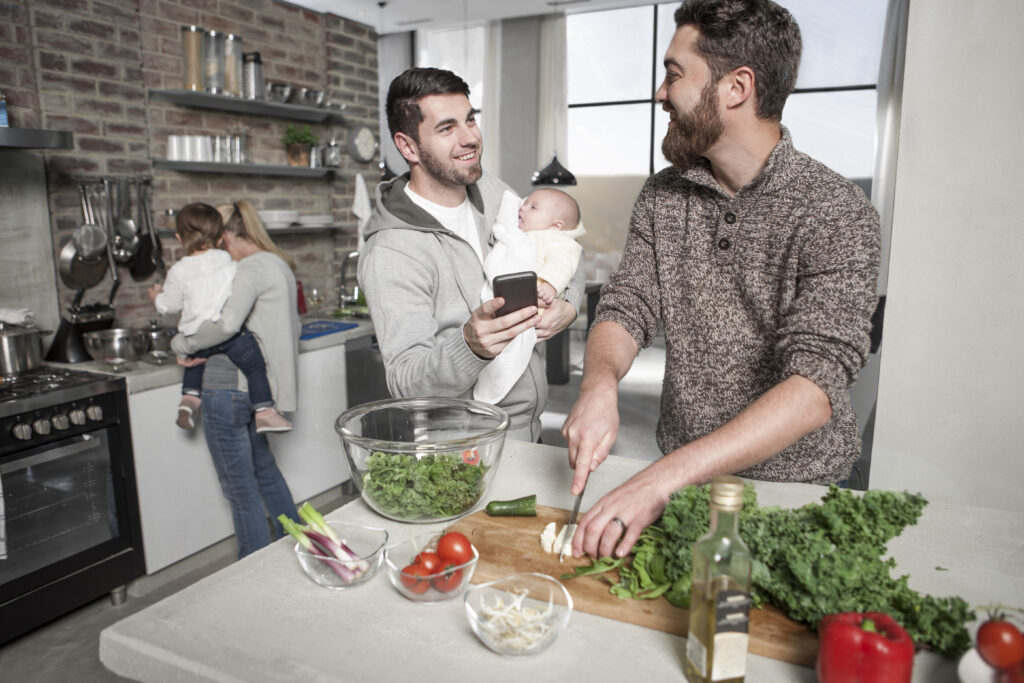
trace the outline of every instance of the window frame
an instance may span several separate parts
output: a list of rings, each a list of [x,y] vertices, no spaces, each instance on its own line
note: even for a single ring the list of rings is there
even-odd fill
[[[645,104],[649,104],[649,130],[648,175],[655,174],[655,155],[660,145],[656,138],[656,116],[659,105],[653,96],[659,86],[658,75],[663,56],[659,54],[658,36],[659,30],[659,3],[647,5],[652,14],[651,28],[652,34],[652,62],[650,92],[652,96],[648,98],[568,103],[568,109]],[[825,86],[802,88],[795,88],[791,95],[872,90],[877,91],[877,83],[834,86]],[[597,12],[609,10],[594,10]]]

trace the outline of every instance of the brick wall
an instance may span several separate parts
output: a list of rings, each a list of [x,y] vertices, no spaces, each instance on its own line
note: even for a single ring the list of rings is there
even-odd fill
[[[248,175],[185,173],[152,169],[150,158],[165,158],[168,134],[226,134],[229,128],[246,127],[252,161],[262,164],[286,164],[281,136],[288,125],[302,123],[282,119],[191,108],[149,100],[148,90],[182,88],[182,24],[192,24],[242,35],[244,51],[260,51],[267,79],[327,91],[327,99],[346,104],[346,123],[377,125],[377,74],[376,33],[369,27],[333,15],[316,13],[276,0],[0,0],[0,87],[7,95],[12,125],[73,131],[75,149],[46,152],[54,251],[81,221],[76,180],[82,176],[143,174],[152,177],[155,221],[158,227],[172,228],[165,212],[196,200],[216,204],[247,198],[259,209],[297,209],[306,214],[331,213],[342,230],[273,235],[275,240],[298,264],[296,276],[307,286],[327,287],[329,301],[336,301],[341,257],[356,245],[355,220],[350,210],[356,173],[361,173],[372,188],[377,178],[375,163],[358,164],[345,155],[333,179],[303,179]],[[117,326],[134,326],[156,316],[145,291],[157,278],[136,282],[120,267],[121,285],[114,300]],[[337,124],[311,126],[325,142],[333,133],[344,146],[346,126]],[[112,287],[109,277],[86,293],[84,302],[105,301]],[[168,264],[181,255],[173,238],[163,238],[164,256]],[[75,294],[58,282],[62,309]]]

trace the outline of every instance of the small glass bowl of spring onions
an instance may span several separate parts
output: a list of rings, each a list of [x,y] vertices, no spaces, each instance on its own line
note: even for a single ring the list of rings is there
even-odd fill
[[[537,573],[521,573],[468,588],[464,598],[466,614],[472,630],[487,647],[502,655],[517,656],[536,654],[549,647],[568,624],[573,608],[572,598],[562,583],[548,575]]]
[[[316,539],[307,548],[302,542],[296,543],[294,551],[302,568],[309,577],[322,587],[335,590],[343,590],[355,587],[369,581],[380,568],[389,533],[385,529],[357,524],[331,521],[326,523],[333,537],[329,533],[319,534],[315,530],[306,529],[306,535]]]

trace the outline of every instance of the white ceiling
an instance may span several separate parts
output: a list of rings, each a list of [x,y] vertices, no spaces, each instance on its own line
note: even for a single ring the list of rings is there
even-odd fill
[[[328,12],[372,26],[381,34],[423,29],[430,30],[476,24],[499,19],[549,14],[557,12],[573,13],[640,5],[655,4],[659,0],[389,0],[382,2],[375,0],[288,0],[293,4],[319,12]]]

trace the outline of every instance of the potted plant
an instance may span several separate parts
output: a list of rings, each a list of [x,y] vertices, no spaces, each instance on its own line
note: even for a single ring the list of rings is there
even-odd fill
[[[309,166],[311,150],[318,142],[318,138],[311,132],[310,127],[306,125],[300,128],[294,125],[289,125],[280,141],[286,146],[288,162],[290,166]]]

